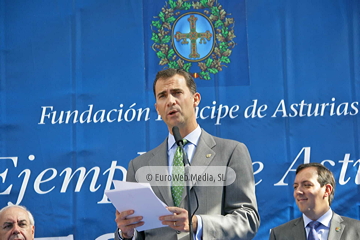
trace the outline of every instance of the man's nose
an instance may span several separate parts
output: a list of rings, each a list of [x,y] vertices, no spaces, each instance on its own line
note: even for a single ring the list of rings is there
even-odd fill
[[[299,195],[303,194],[303,192],[301,188],[299,187],[294,190],[295,195]]]
[[[168,107],[172,106],[176,104],[176,101],[174,97],[170,94],[168,97],[167,105]]]
[[[13,230],[13,234],[15,235],[19,234],[21,229],[20,228],[18,225],[15,225]]]

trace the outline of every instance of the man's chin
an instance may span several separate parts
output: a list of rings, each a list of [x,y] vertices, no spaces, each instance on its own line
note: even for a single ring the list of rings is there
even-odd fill
[[[177,119],[168,119],[167,123],[166,124],[172,128],[172,127],[176,126],[180,128],[182,126],[182,122]]]
[[[308,208],[308,207],[303,204],[299,204],[299,202],[297,205],[299,210],[302,212],[306,211]]]

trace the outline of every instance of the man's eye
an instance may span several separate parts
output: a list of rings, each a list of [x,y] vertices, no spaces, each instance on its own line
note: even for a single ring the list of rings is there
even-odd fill
[[[7,224],[3,226],[3,229],[8,229],[12,227],[12,225],[11,224]]]

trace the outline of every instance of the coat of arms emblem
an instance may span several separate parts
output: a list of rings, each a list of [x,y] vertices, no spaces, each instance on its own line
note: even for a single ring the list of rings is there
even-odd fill
[[[213,0],[186,1],[184,0],[168,0],[158,15],[153,17],[156,19],[151,23],[152,37],[153,43],[152,48],[160,60],[158,65],[166,65],[171,68],[180,68],[192,73],[193,77],[206,80],[210,80],[210,74],[216,74],[229,64],[232,51],[236,44],[233,40],[236,37],[234,33],[234,20],[217,1]]]

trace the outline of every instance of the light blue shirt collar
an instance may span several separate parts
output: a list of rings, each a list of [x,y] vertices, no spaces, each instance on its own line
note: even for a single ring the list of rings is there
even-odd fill
[[[318,219],[316,220],[322,224],[317,228],[316,232],[320,240],[321,239],[328,239],[330,229],[330,225],[333,214],[331,207],[325,214]],[[303,219],[305,226],[306,236],[308,236],[310,229],[310,227],[306,227],[309,222],[312,221],[312,220],[307,217],[303,214]]]
[[[331,207],[327,212],[318,219],[316,220],[319,222],[324,226],[328,228],[330,228],[330,224],[333,213]],[[310,218],[308,218],[304,213],[303,216],[304,223],[305,229],[306,227],[308,224],[308,223],[312,221]]]
[[[186,136],[183,138],[185,139],[191,143],[196,147],[198,143],[201,133],[201,129],[199,125],[198,124],[197,128],[190,133]],[[176,144],[175,141],[174,137],[169,131],[168,138],[168,151]]]

